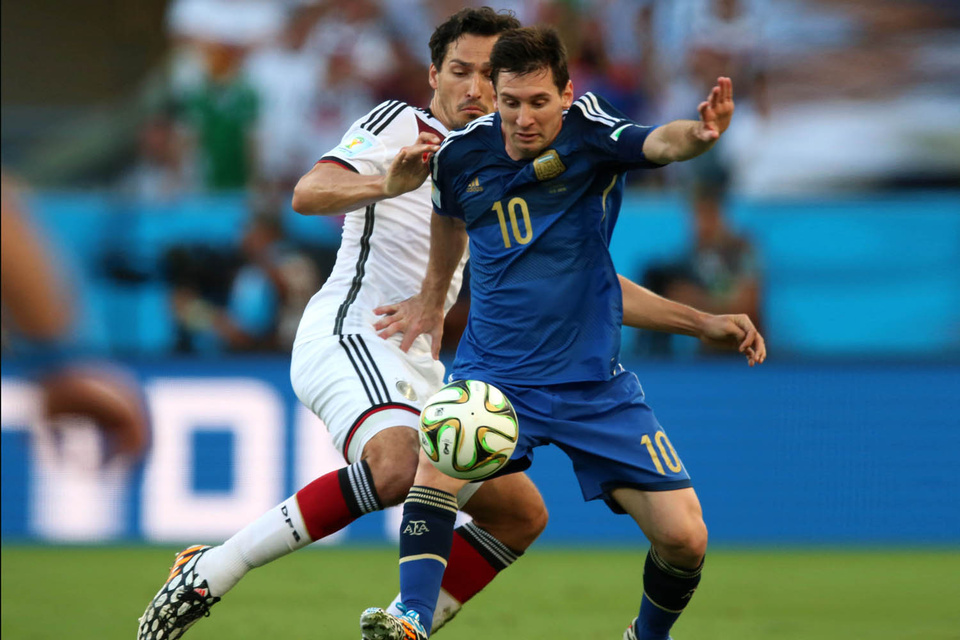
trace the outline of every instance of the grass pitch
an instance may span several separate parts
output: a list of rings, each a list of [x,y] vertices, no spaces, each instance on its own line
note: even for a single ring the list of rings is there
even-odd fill
[[[678,640],[960,640],[960,551],[743,551],[711,551],[701,588],[672,634]],[[4,640],[133,640],[140,613],[164,579],[176,549],[145,547],[2,547],[2,612],[0,628]],[[638,605],[644,552],[535,548],[475,599],[437,637],[445,640],[498,639],[535,640],[618,640]],[[199,640],[358,640],[358,615],[365,606],[385,606],[397,591],[396,551],[388,548],[330,548],[302,551],[253,572],[185,636]]]

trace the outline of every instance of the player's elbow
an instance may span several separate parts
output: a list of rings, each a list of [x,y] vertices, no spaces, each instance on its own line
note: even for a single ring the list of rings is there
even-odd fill
[[[341,213],[330,206],[333,200],[330,181],[324,176],[322,165],[318,164],[312,171],[301,177],[294,189],[291,206],[298,213],[305,215],[323,215]]]
[[[304,180],[300,179],[294,190],[291,205],[294,211],[304,215],[308,215],[318,213],[312,191],[309,186],[304,184]]]

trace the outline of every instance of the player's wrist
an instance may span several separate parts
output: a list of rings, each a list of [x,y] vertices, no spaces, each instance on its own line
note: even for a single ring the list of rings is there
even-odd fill
[[[438,308],[442,314],[443,303],[445,299],[445,290],[441,291],[438,287],[425,287],[420,292],[421,302],[425,311],[427,312],[436,311]]]
[[[401,195],[397,192],[396,186],[391,183],[388,176],[383,176],[379,178],[376,187],[382,199],[389,199]]]
[[[692,335],[699,339],[708,338],[711,333],[710,329],[712,324],[718,316],[691,308],[692,313],[690,320],[691,331]]]

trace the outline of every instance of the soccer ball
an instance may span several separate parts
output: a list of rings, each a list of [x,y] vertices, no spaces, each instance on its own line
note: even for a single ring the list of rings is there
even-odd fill
[[[420,444],[436,468],[451,477],[468,480],[476,480],[490,476],[505,465],[514,451],[518,437],[517,416],[510,402],[500,390],[484,382],[473,380],[464,380],[451,383],[441,389],[428,400],[420,415]]]

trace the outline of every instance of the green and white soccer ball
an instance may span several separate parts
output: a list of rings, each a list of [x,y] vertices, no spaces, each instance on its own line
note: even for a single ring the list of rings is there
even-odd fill
[[[428,400],[420,415],[420,444],[435,466],[445,474],[459,479],[476,480],[487,477],[499,470],[508,462],[515,448],[519,434],[516,414],[510,402],[498,388],[480,381],[464,380],[451,383],[441,389]]]

